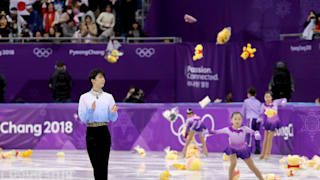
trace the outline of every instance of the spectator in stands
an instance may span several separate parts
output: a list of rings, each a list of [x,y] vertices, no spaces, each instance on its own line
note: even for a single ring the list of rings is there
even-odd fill
[[[72,83],[72,79],[70,75],[66,70],[66,66],[63,62],[59,61],[56,64],[55,68],[56,70],[51,77],[49,83],[49,87],[52,91],[53,97],[55,102],[71,102],[71,95]]]
[[[92,20],[90,15],[87,15],[85,18],[85,23],[82,23],[80,26],[81,36],[84,37],[89,38],[96,37],[97,33],[97,27],[96,25]],[[94,42],[95,41],[89,40],[85,40],[86,43]]]
[[[71,6],[66,6],[64,9],[62,14],[59,19],[59,23],[61,26],[66,23],[70,20],[73,20],[74,16],[73,11]]]
[[[49,38],[49,33],[44,33],[43,36],[45,38]],[[41,42],[52,42],[52,40],[46,39],[45,39]]]
[[[306,22],[304,24],[304,28],[306,28],[309,24],[311,21],[311,20],[316,18],[316,12],[313,10],[312,9],[309,13],[309,15]]]
[[[11,31],[13,37],[19,37],[21,35],[22,31],[25,27],[26,26],[26,22],[23,18],[22,16],[18,15],[18,11],[16,7],[10,9],[10,15],[7,16],[8,22],[10,23]]]
[[[318,104],[320,104],[320,98],[319,97],[315,99],[315,103]]]
[[[55,11],[53,3],[49,3],[47,9],[46,13],[44,14],[43,21],[43,25],[45,32],[49,32],[50,27],[54,27],[55,25],[59,23],[59,16],[58,12]]]
[[[54,27],[50,27],[49,29],[49,33],[46,33],[45,37],[53,38],[57,38],[61,37],[61,32],[57,32]],[[53,42],[57,43],[60,41],[58,40],[49,40],[49,42]]]
[[[277,99],[286,98],[288,102],[291,98],[292,91],[293,93],[294,91],[294,82],[291,74],[288,69],[286,65],[283,61],[278,61],[280,62],[277,62],[276,66],[273,71],[273,75],[271,80],[269,84],[269,90],[272,91],[273,96],[272,94],[273,99]]]
[[[302,38],[308,40],[312,40],[314,37],[315,32],[314,31],[316,24],[316,15],[315,11],[311,10],[306,22],[305,21],[304,27],[305,27],[303,32],[302,34]]]
[[[142,30],[137,22],[135,22],[132,26],[132,28],[128,33],[127,37],[144,37],[143,31]],[[141,42],[143,41],[135,40],[134,41],[135,43],[140,42]]]
[[[48,34],[49,37],[52,38],[56,37],[56,33],[55,28],[51,27],[50,27]]]
[[[4,103],[4,95],[6,87],[6,83],[5,78],[1,73],[0,75],[0,103]]]
[[[38,12],[38,11],[33,10],[33,8],[30,4],[28,7],[27,5],[27,10],[30,14],[30,15],[27,22],[27,27],[34,33],[38,31],[42,32],[43,30],[43,22],[41,17],[39,13]]]
[[[114,33],[113,28],[115,25],[115,18],[113,14],[112,13],[111,14],[112,10],[110,5],[107,5],[106,8],[106,12],[101,13],[97,19],[97,24],[101,25],[100,26],[100,29],[103,31],[100,36],[100,37],[107,38],[113,35]]]
[[[63,24],[62,27],[63,37],[73,37],[73,36],[77,29],[75,25],[73,20],[70,20],[66,23],[68,24]]]
[[[142,89],[136,88],[134,86],[130,86],[130,88],[125,99],[124,98],[124,102],[129,103],[144,103],[144,93]]]
[[[30,29],[26,28],[26,26],[23,26],[22,32],[18,35],[21,37],[33,37],[33,34]]]
[[[144,35],[142,30],[137,22],[136,22],[132,25],[132,29],[128,32],[128,37],[143,37]]]
[[[10,27],[7,19],[5,14],[1,14],[0,17],[0,39],[1,37],[5,38],[9,37],[10,31]]]
[[[36,39],[35,38],[35,42],[42,42],[44,41],[39,38],[42,38],[42,33],[39,31],[37,31],[34,35]]]
[[[77,16],[76,18],[79,23],[79,24],[84,23],[85,23],[86,16],[90,16],[91,17],[91,21],[94,22],[96,21],[94,13],[90,10],[89,9],[87,5],[83,4],[80,7],[80,12]]]

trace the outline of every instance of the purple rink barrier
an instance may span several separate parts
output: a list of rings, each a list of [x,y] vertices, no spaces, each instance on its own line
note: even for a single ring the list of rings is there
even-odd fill
[[[214,120],[214,126],[216,130],[231,125],[229,120],[231,113],[241,109],[241,104],[209,104],[205,109],[201,109],[198,104],[119,104],[119,119],[114,123],[110,124],[110,128],[112,136],[112,150],[131,150],[134,146],[139,145],[149,151],[161,151],[169,145],[174,149],[181,151],[183,147],[184,139],[181,138],[182,124],[186,117],[185,113],[187,108],[192,108],[194,112],[203,118],[208,128],[212,128],[212,120]],[[2,104],[0,107],[0,147],[7,149],[86,149],[85,141],[86,127],[82,124],[77,115],[77,104]],[[278,130],[273,142],[273,148],[272,152],[278,154],[296,154],[305,155],[311,157],[316,154],[320,155],[320,141],[318,140],[320,135],[320,106],[312,104],[288,104],[278,110],[282,123],[282,128]],[[222,152],[228,143],[228,138],[224,135],[215,135],[207,138],[207,142],[208,150],[212,152]],[[177,106],[181,114],[177,120],[172,124],[161,115],[164,111]]]
[[[319,96],[317,89],[320,89],[320,78],[319,74],[320,64],[319,58],[320,52],[320,40],[312,41],[251,42],[252,46],[257,49],[254,59],[249,58],[245,61],[239,57],[246,43],[229,43],[225,45],[217,45],[213,43],[204,43],[203,58],[196,61],[192,61],[195,43],[166,44],[126,44],[121,47],[124,54],[116,64],[110,64],[103,57],[106,45],[100,44],[0,44],[0,72],[7,78],[7,86],[5,97],[7,102],[14,102],[20,98],[29,103],[41,103],[53,101],[48,85],[49,78],[53,72],[56,61],[61,60],[65,62],[73,80],[72,101],[78,102],[80,95],[89,89],[88,74],[94,68],[101,68],[106,72],[107,80],[105,90],[113,94],[117,102],[121,102],[127,94],[130,84],[142,89],[145,93],[145,102],[154,103],[197,102],[208,95],[213,99],[219,98],[223,99],[228,91],[233,92],[233,102],[241,102],[246,96],[247,87],[256,87],[258,99],[263,100],[263,95],[266,90],[271,79],[273,68],[277,60],[284,60],[287,64],[295,82],[295,91],[292,97],[292,101],[299,102],[314,102],[315,98]]]

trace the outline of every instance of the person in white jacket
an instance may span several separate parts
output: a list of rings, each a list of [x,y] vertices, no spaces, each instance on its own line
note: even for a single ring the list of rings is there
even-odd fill
[[[115,25],[115,17],[112,13],[112,9],[110,5],[107,5],[106,8],[106,12],[101,13],[97,19],[97,24],[101,27],[99,28],[103,31],[100,36],[100,37],[107,38],[113,35],[114,33],[113,29]]]

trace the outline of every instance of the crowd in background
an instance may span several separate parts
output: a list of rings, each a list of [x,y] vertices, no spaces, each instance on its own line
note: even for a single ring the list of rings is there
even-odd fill
[[[38,0],[33,3],[26,6],[29,15],[23,16],[19,15],[17,7],[11,7],[9,10],[9,1],[1,0],[0,7],[0,38],[21,37],[57,37],[84,38],[99,37],[103,39],[107,39],[112,36],[135,37],[141,37],[145,36],[140,25],[137,21],[138,18],[137,11],[141,6],[142,0]],[[37,42],[43,41],[39,39],[35,41]],[[90,40],[86,40],[86,42],[91,42]]]

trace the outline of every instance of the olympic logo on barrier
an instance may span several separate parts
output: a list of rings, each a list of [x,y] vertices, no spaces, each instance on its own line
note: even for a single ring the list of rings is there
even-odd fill
[[[34,48],[33,51],[34,55],[38,57],[39,58],[48,58],[53,52],[54,51],[50,48]]]
[[[170,128],[172,133],[176,136],[177,136],[180,144],[184,146],[185,144],[185,138],[183,138],[183,133],[185,126],[186,128],[186,123],[187,123],[185,119],[182,115],[178,113],[177,108],[173,108],[172,110],[166,110],[163,114],[164,117],[169,120],[170,124]],[[214,131],[214,125],[215,127],[214,119],[210,114],[206,114],[201,118],[201,122],[204,122],[204,120],[209,119],[211,123],[211,130]],[[178,131],[175,130],[174,125],[175,122],[179,120],[177,119],[180,119],[182,123],[178,129]],[[208,131],[207,133],[203,133],[203,135],[205,139],[206,140],[209,135]],[[198,146],[202,146],[202,144],[196,140],[197,147]]]
[[[155,49],[153,48],[137,48],[135,52],[136,52],[136,53],[139,57],[144,58],[144,57],[148,58],[152,57],[155,53]]]

